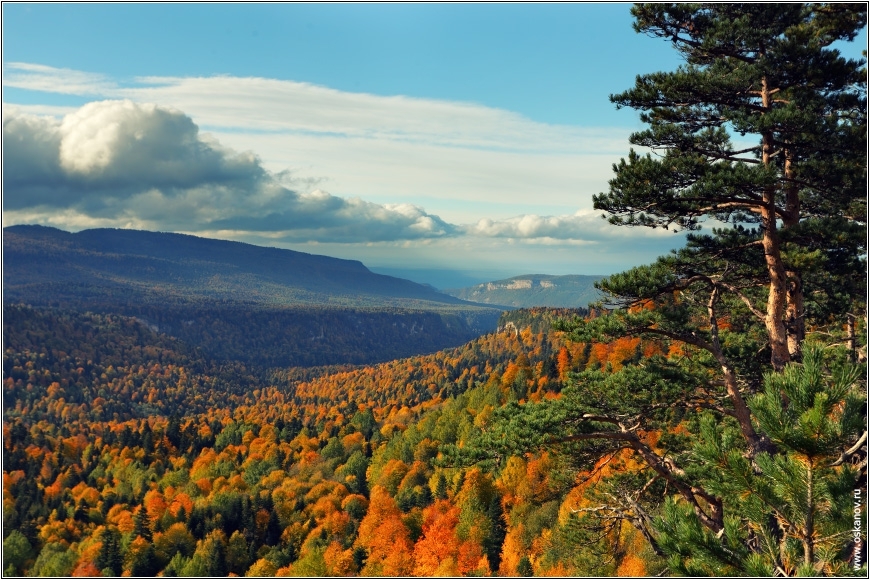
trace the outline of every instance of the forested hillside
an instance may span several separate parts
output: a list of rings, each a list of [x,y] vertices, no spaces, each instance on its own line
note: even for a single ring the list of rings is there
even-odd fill
[[[616,368],[578,372],[556,400],[509,404],[493,413],[493,420],[477,441],[457,451],[476,462],[542,451],[565,454],[586,470],[624,456],[634,468],[600,476],[590,493],[595,503],[577,511],[578,524],[591,532],[631,525],[672,574],[684,576],[866,576],[867,418],[866,398],[867,248],[867,61],[846,59],[838,48],[867,30],[866,4],[647,4],[632,7],[636,31],[674,46],[684,63],[675,70],[638,75],[633,86],[610,97],[615,106],[636,109],[644,127],[631,135],[628,155],[615,165],[608,189],[591,200],[614,226],[687,231],[685,246],[653,261],[598,281],[607,309],[596,317],[559,323],[573,342],[617,344],[626,340],[657,341],[663,351]]]
[[[502,313],[490,332],[436,352],[364,365],[367,342],[381,342],[390,356],[411,345],[439,348],[430,330],[461,335],[479,312],[464,305],[396,311],[357,304],[346,310],[265,307],[261,302],[201,305],[191,292],[161,305],[152,298],[172,295],[161,286],[129,311],[83,310],[78,286],[32,304],[4,304],[3,573],[10,576],[357,576],[867,576],[867,147],[865,63],[844,59],[835,47],[866,28],[866,4],[661,4],[634,5],[635,30],[675,45],[686,61],[677,71],[639,75],[633,88],[611,97],[615,105],[639,109],[645,127],[630,142],[657,154],[630,153],[615,168],[608,190],[592,200],[614,225],[688,230],[686,246],[658,260],[597,281],[604,302],[591,310],[533,308]],[[109,283],[94,291],[93,303],[121,305],[123,292]],[[36,283],[34,297],[52,296],[52,287]],[[78,269],[60,260],[70,277]],[[50,277],[50,265],[34,271]]]
[[[4,288],[6,300],[40,304],[93,307],[102,303],[177,302],[229,301],[247,305],[314,305],[412,307],[462,304],[458,300],[411,281],[372,273],[360,262],[235,242],[170,233],[112,229],[96,229],[70,233],[54,228],[39,226],[13,226],[4,228]]]
[[[73,234],[50,227],[15,226],[4,229],[4,303],[22,303],[136,317],[147,325],[200,348],[210,357],[269,366],[306,366],[374,363],[456,346],[494,328],[501,310],[469,304],[407,280],[374,274],[358,262],[192,236],[128,230],[87,230]]]
[[[508,402],[558,398],[570,370],[586,368],[613,368],[657,350],[633,341],[613,347],[567,344],[548,328],[554,313],[524,311],[504,316],[501,332],[486,335],[462,347],[370,367],[263,371],[238,364],[215,364],[177,340],[158,334],[134,319],[13,307],[5,315],[16,324],[4,326],[4,553],[7,574],[218,575],[470,574],[588,571],[569,541],[575,534],[569,513],[583,487],[560,458],[546,453],[509,459],[496,467],[463,467],[443,455],[450,445],[463,445],[486,425],[493,410]],[[640,570],[644,563],[624,548],[600,571]]]

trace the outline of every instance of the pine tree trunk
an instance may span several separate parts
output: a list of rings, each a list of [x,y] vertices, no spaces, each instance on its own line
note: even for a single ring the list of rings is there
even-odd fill
[[[786,323],[790,360],[801,360],[801,345],[806,335],[803,289],[800,273],[793,271],[787,271],[788,286],[786,296]]]
[[[781,371],[790,360],[787,334],[784,319],[787,291],[787,276],[782,259],[777,223],[776,202],[776,186],[766,187],[763,193],[763,204],[761,209],[762,227],[762,243],[769,279],[769,292],[765,320],[765,324],[771,349],[771,364],[776,371]],[[762,137],[762,162],[766,168],[771,165],[774,151],[773,135],[769,132],[765,132]],[[766,110],[770,110],[771,102],[771,91],[766,77],[763,77],[761,91],[762,105]]]
[[[733,366],[724,354],[721,347],[715,306],[719,296],[718,289],[714,288],[707,306],[710,326],[712,353],[721,367],[726,388],[734,408],[735,417],[739,423],[741,431],[750,448],[750,452],[752,457],[759,453],[768,449],[767,441],[763,440],[753,426],[750,411],[741,393]]]
[[[855,316],[851,313],[847,315],[847,339],[851,362],[854,363],[858,361],[855,322]]]
[[[790,269],[787,273],[786,311],[785,321],[788,340],[788,349],[791,360],[801,360],[800,350],[806,334],[803,283],[800,273]],[[800,221],[800,199],[798,187],[792,182],[794,175],[791,150],[786,149],[784,153],[785,157],[784,175],[785,183],[786,200],[783,221],[783,229],[797,226]]]
[[[771,349],[771,364],[776,371],[781,371],[791,359],[787,334],[784,319],[787,291],[787,275],[781,259],[779,237],[776,228],[776,219],[774,210],[764,209],[763,214],[763,245],[769,278],[769,292],[765,320],[765,324]]]

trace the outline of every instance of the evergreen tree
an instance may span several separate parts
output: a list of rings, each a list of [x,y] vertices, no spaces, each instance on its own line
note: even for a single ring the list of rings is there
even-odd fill
[[[447,498],[447,482],[445,477],[443,473],[439,472],[437,478],[436,482],[436,486],[434,494],[436,500],[442,500]]]
[[[483,547],[490,565],[490,569],[494,572],[498,571],[501,561],[501,553],[502,547],[506,534],[506,522],[502,511],[501,498],[495,493],[490,501],[487,516],[490,522],[490,530],[484,539],[483,543]]]
[[[76,505],[76,507],[74,511],[73,518],[75,521],[88,523],[89,519],[89,507],[83,499],[80,499]]]
[[[151,521],[144,507],[140,507],[134,516],[134,521],[133,538],[140,537],[151,543],[152,539]]]
[[[100,536],[102,543],[95,563],[98,569],[102,571],[107,571],[110,573],[103,575],[116,576],[120,576],[123,570],[123,558],[121,552],[121,540],[119,532],[113,528],[105,527]]]
[[[755,229],[739,229],[712,236],[697,236],[696,252],[719,263],[719,276],[733,278],[727,254],[736,252],[753,258],[741,276],[718,286],[754,302],[744,289],[764,287],[763,306],[753,308],[765,325],[773,368],[780,369],[796,355],[805,334],[807,274],[824,269],[826,262],[846,254],[855,265],[863,244],[866,207],[866,73],[859,62],[844,59],[831,44],[852,39],[866,24],[866,5],[832,4],[641,4],[633,8],[636,31],[671,41],[687,62],[676,71],[639,76],[633,89],[611,97],[615,104],[641,110],[641,120],[650,127],[631,136],[631,143],[654,150],[656,157],[634,153],[615,166],[609,192],[594,197],[595,207],[611,214],[611,223],[696,230],[705,217]],[[629,299],[642,298],[641,288],[610,287],[605,281],[604,288]],[[665,279],[658,286],[675,283]]]
[[[160,569],[155,553],[154,547],[151,542],[140,536],[132,540],[128,549],[126,558],[127,562],[126,568],[130,571],[130,575],[134,577],[141,577],[154,576]]]
[[[727,575],[786,576],[841,575],[863,570],[853,567],[855,546],[853,536],[854,515],[853,492],[864,478],[850,461],[861,445],[843,451],[842,442],[858,439],[865,425],[864,408],[867,399],[858,385],[862,372],[857,366],[835,362],[827,371],[821,344],[806,344],[803,364],[791,363],[782,374],[767,374],[764,391],[750,399],[749,404],[761,428],[771,436],[781,453],[757,457],[757,471],[744,456],[736,433],[719,425],[712,415],[702,417],[700,435],[694,449],[694,462],[688,469],[700,475],[705,487],[716,496],[733,500],[725,503],[724,528],[719,538],[701,524],[697,517],[678,502],[668,501],[656,528],[656,541],[674,570],[685,575]]]
[[[520,560],[517,566],[516,572],[519,577],[530,577],[534,576],[532,565],[529,557],[524,555]]]
[[[631,522],[676,572],[690,574],[843,573],[844,556],[831,546],[844,539],[842,505],[850,484],[866,493],[866,483],[846,467],[827,472],[831,457],[866,453],[866,432],[855,426],[855,410],[828,385],[830,405],[808,384],[793,391],[810,405],[791,400],[785,381],[795,382],[789,361],[800,361],[807,328],[830,334],[865,307],[866,105],[863,64],[844,59],[832,44],[853,38],[866,23],[865,4],[642,4],[633,8],[636,31],[671,41],[687,60],[676,72],[639,76],[634,88],[611,98],[617,105],[638,108],[649,128],[632,136],[632,142],[657,153],[643,156],[633,152],[617,166],[608,193],[594,197],[595,207],[609,213],[613,224],[690,230],[686,247],[652,263],[600,281],[610,309],[591,319],[562,322],[571,339],[588,344],[634,336],[657,341],[665,354],[628,362],[615,373],[608,366],[575,374],[560,399],[522,405],[514,401],[497,411],[477,442],[453,454],[462,461],[479,461],[555,447],[585,470],[627,448],[642,467],[604,479],[596,488],[609,504],[596,507],[598,516]],[[825,450],[812,460],[783,417],[827,430],[812,433]],[[698,232],[706,218],[728,225],[709,234]],[[816,542],[831,529],[836,538],[817,550]],[[807,368],[820,368],[810,347]]]

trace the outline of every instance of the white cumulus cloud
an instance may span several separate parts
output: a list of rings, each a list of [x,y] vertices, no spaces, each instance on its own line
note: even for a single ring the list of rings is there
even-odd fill
[[[464,222],[479,219],[473,204],[499,205],[498,216],[529,212],[562,214],[580,207],[590,208],[590,195],[605,190],[613,162],[625,153],[629,129],[564,125],[538,122],[511,111],[471,103],[395,95],[379,95],[349,92],[292,80],[233,76],[180,77],[140,77],[122,82],[100,74],[15,62],[4,64],[3,86],[27,90],[157,103],[181,110],[235,151],[256,150],[263,167],[277,173],[291,167],[296,177],[312,180],[327,179],[330,192],[343,197],[359,196],[382,204],[425,201],[429,210],[450,220]],[[42,105],[34,112],[51,112]]]
[[[77,108],[3,106],[4,145],[3,206],[5,223],[40,223],[68,229],[115,227],[173,231],[292,247],[315,243],[335,254],[353,257],[355,252],[413,250],[413,256],[429,253],[431,260],[462,260],[474,254],[487,263],[504,258],[529,260],[531,264],[582,259],[607,264],[606,256],[658,256],[680,241],[660,230],[612,227],[592,208],[588,195],[604,188],[611,158],[606,152],[615,138],[575,129],[535,124],[517,115],[473,105],[345,93],[304,84],[262,79],[163,79],[148,87],[120,89],[101,77],[23,65],[3,84],[48,91],[54,79],[70,92],[127,98],[92,102]],[[146,94],[161,104],[141,102]],[[211,132],[200,130],[204,118]],[[577,153],[593,148],[601,154]],[[268,165],[260,155],[273,156]]]
[[[543,216],[527,214],[504,220],[495,220],[487,218],[480,219],[477,223],[463,227],[463,232],[472,236],[529,240],[544,240],[550,243],[555,240],[596,242],[610,240],[620,237],[628,232],[628,228],[615,228],[602,219],[601,212],[589,210],[578,210],[575,214],[558,216]],[[632,238],[661,238],[670,236],[665,230],[656,230],[640,228],[632,230]]]
[[[162,229],[193,231],[213,229],[284,232],[284,238],[296,241],[319,240],[349,242],[412,239],[449,235],[453,226],[411,204],[380,205],[357,199],[344,199],[320,190],[301,192],[286,186],[283,181],[263,168],[256,154],[229,150],[213,138],[201,133],[191,118],[175,109],[125,100],[92,102],[58,120],[25,113],[11,106],[4,111],[4,209],[9,219],[32,217],[39,212],[77,216],[77,221],[99,220]]]

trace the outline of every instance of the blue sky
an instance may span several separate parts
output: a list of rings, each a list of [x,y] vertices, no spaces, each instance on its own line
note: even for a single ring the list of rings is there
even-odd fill
[[[630,125],[635,117],[631,112],[618,113],[607,102],[608,94],[631,84],[636,74],[676,65],[678,59],[665,43],[651,41],[632,32],[628,4],[304,4],[95,4],[4,4],[4,62],[29,62],[105,74],[123,82],[139,76],[185,76],[218,75],[251,76],[301,81],[346,91],[470,102],[513,111],[541,123]],[[16,90],[10,94],[19,99],[28,98]]]
[[[421,270],[459,270],[478,280],[530,273],[565,274],[607,274],[649,261],[681,242],[678,234],[609,227],[591,207],[591,195],[606,190],[612,164],[628,153],[628,134],[641,127],[633,110],[616,111],[607,96],[630,87],[636,74],[675,68],[680,62],[669,44],[634,33],[629,4],[15,4],[3,4],[4,162],[42,172],[44,182],[16,200],[4,195],[4,223],[41,223],[72,230],[94,227],[124,227],[183,232],[358,259],[374,268],[421,269],[417,279],[443,286],[447,280]]]

